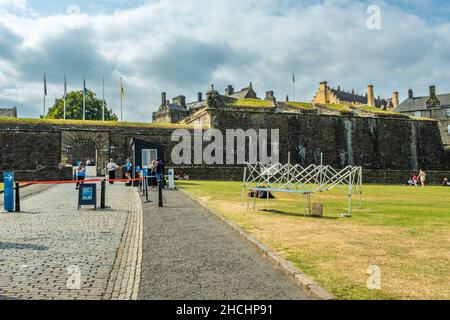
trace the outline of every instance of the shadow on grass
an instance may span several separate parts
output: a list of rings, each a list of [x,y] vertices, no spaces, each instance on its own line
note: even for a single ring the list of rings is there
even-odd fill
[[[315,216],[305,215],[302,213],[294,213],[281,211],[277,210],[263,209],[262,210],[258,210],[258,212],[271,213],[275,214],[276,215],[288,216],[295,217],[300,217],[316,219],[331,220],[336,220],[340,218],[338,217],[334,217],[320,216],[322,217]]]

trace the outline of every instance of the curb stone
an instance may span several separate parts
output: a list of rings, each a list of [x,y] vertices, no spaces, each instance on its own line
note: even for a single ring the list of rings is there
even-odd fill
[[[252,236],[247,233],[240,227],[234,223],[226,219],[211,209],[202,204],[201,202],[189,194],[180,189],[180,191],[192,200],[204,208],[212,216],[224,224],[231,228],[233,232],[245,240],[254,247],[267,259],[275,266],[281,269],[281,271],[291,278],[296,284],[305,290],[314,298],[322,300],[334,300],[335,298],[333,295],[324,289],[317,283],[298,269],[290,262],[283,258],[271,249]]]
[[[124,229],[120,246],[118,250],[114,267],[109,277],[108,286],[104,299],[119,300],[137,300],[139,291],[142,256],[143,217],[141,201],[137,191],[134,187],[130,194],[129,207],[126,225]]]

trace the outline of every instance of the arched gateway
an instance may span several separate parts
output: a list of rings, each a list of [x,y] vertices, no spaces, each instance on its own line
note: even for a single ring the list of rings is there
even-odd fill
[[[75,165],[79,161],[86,162],[88,159],[95,160],[97,175],[103,174],[102,168],[105,168],[110,156],[110,133],[105,131],[61,131],[61,161],[66,164]]]

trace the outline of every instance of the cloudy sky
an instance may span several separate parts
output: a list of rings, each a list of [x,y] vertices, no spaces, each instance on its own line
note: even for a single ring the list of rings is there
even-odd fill
[[[43,73],[47,72],[48,90],[48,105],[63,94],[63,74],[67,73],[69,90],[81,90],[82,78],[86,74],[87,86],[101,96],[102,76],[106,77],[106,99],[110,107],[119,115],[120,97],[119,78],[123,76],[125,87],[124,119],[128,121],[149,121],[160,102],[160,92],[166,91],[170,98],[182,94],[192,101],[199,91],[207,91],[211,83],[222,92],[228,83],[239,89],[251,83],[262,98],[267,90],[274,90],[279,100],[292,95],[292,72],[296,74],[296,101],[310,101],[320,81],[326,80],[333,86],[363,93],[370,82],[375,86],[376,94],[389,98],[394,90],[399,90],[402,100],[410,87],[419,95],[426,95],[430,84],[436,84],[438,92],[450,92],[450,2],[446,0],[401,0],[397,1],[335,0],[94,0],[0,0],[0,107],[18,106],[20,117],[37,117],[43,112]],[[381,8],[381,30],[370,30],[367,26],[367,9],[372,4]]]

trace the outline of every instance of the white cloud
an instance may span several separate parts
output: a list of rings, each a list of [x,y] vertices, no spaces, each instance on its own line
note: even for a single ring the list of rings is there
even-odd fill
[[[151,114],[159,104],[161,91],[167,91],[169,97],[183,94],[194,100],[197,92],[207,90],[212,82],[219,89],[231,83],[237,88],[248,85],[251,80],[261,96],[271,88],[279,99],[292,94],[290,79],[293,71],[297,76],[297,97],[310,101],[319,81],[328,80],[330,84],[363,92],[369,83],[373,83],[378,94],[388,97],[395,88],[404,95],[409,87],[426,94],[428,84],[434,83],[443,90],[450,79],[450,27],[449,23],[429,24],[421,18],[392,5],[381,3],[383,23],[381,30],[371,31],[366,28],[366,3],[344,0],[330,0],[308,5],[297,5],[275,0],[254,1],[248,0],[213,1],[201,0],[192,1],[170,0],[152,1],[136,8],[116,11],[110,14],[68,16],[64,13],[60,15],[44,16],[31,12],[25,1],[0,0],[0,67],[7,66],[0,71],[0,105],[19,105],[20,115],[39,116],[41,109],[42,74],[45,70],[48,74],[50,101],[62,93],[62,74],[68,72],[71,88],[80,87],[83,73],[87,74],[88,84],[100,94],[102,74],[107,77],[107,100],[116,112],[120,95],[118,79],[123,75],[126,88],[125,119],[130,120],[150,120]],[[6,13],[1,9],[12,2],[27,15]],[[22,97],[15,99],[13,92],[20,92]],[[76,18],[76,29],[70,19]]]

